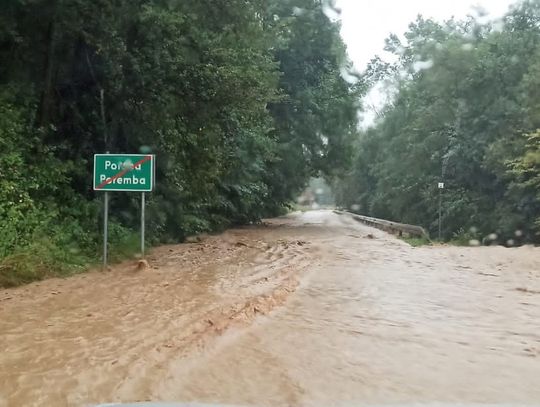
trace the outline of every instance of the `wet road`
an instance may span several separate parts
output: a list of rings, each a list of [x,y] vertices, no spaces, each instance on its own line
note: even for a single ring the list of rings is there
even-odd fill
[[[256,405],[347,405],[418,402],[540,403],[540,250],[531,248],[480,247],[476,248],[438,247],[413,248],[387,234],[328,211],[315,211],[272,220],[265,226],[236,229],[196,244],[163,247],[153,251],[150,270],[135,271],[129,263],[107,273],[91,273],[64,280],[51,280],[13,290],[0,291],[0,405],[87,405],[95,402],[156,400],[209,402]]]

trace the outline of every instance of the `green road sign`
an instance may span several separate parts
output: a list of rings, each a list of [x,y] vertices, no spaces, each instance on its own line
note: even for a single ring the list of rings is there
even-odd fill
[[[146,154],[94,154],[94,170],[93,189],[101,191],[124,191],[147,192],[152,191],[154,184],[154,162],[155,156]]]

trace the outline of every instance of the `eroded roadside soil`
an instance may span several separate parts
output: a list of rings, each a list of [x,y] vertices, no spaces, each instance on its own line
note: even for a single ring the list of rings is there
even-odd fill
[[[65,279],[54,279],[0,292],[0,406],[77,406],[103,402],[158,400],[260,405],[320,405],[416,402],[507,402],[540,403],[540,250],[528,247],[513,249],[497,247],[462,248],[452,247],[413,248],[386,234],[329,211],[315,211],[267,221],[265,225],[232,230],[198,243],[161,247],[151,252],[149,269],[139,271],[129,262],[106,272],[94,272]]]

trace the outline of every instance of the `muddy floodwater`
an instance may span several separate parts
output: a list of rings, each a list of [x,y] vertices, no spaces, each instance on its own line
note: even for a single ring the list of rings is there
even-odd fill
[[[133,401],[180,401],[269,406],[315,406],[426,402],[513,403],[540,404],[540,250],[535,248],[470,247],[413,247],[385,233],[329,211],[315,211],[269,220],[262,225],[237,229],[190,244],[160,247],[151,252],[148,269],[137,270],[130,261],[107,272],[93,272],[64,279],[54,279],[0,292],[0,406],[87,406],[102,402]]]

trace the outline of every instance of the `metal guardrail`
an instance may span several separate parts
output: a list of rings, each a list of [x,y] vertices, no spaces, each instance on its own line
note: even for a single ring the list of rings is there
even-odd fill
[[[389,233],[396,234],[401,237],[421,237],[429,239],[429,235],[425,229],[420,226],[400,223],[356,214],[350,212],[335,210],[334,212],[338,214],[348,214],[354,219],[367,225],[380,229]]]

